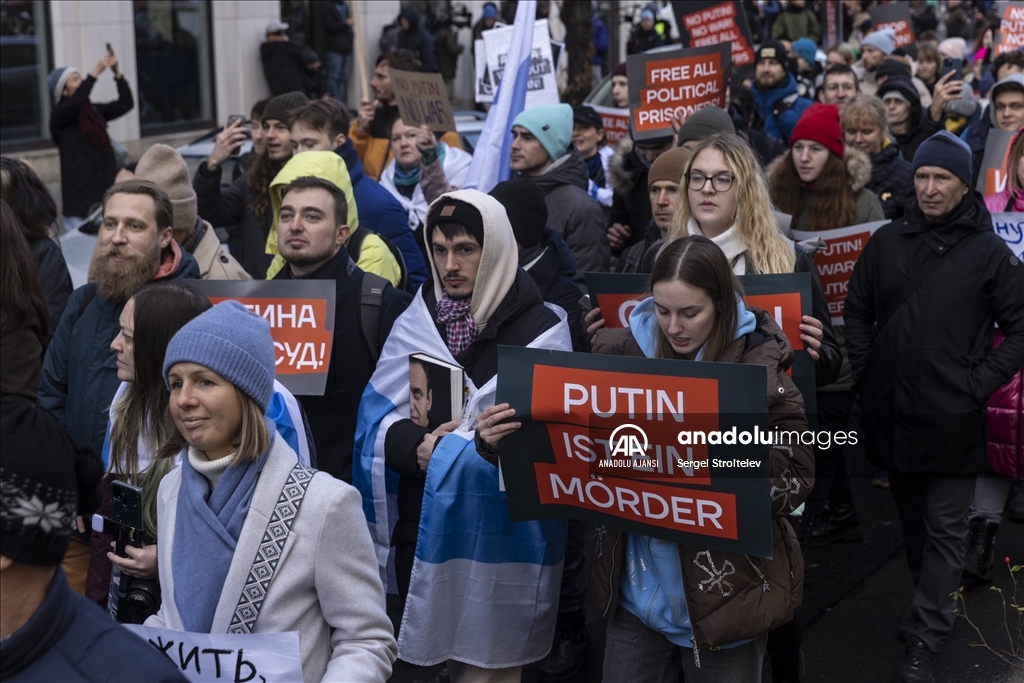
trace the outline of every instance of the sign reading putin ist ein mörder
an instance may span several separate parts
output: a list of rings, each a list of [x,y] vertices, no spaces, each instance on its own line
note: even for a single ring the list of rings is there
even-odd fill
[[[511,403],[524,426],[499,442],[500,463],[512,521],[559,517],[576,518],[677,542],[769,558],[772,552],[770,458],[767,404],[767,374],[763,366],[581,354],[502,346],[499,351],[496,403]]]

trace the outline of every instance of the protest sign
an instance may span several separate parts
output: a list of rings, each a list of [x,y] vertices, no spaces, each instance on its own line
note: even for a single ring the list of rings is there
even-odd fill
[[[1024,48],[1024,5],[1018,2],[1008,2],[1004,0],[999,5],[999,11],[1000,23],[999,28],[994,37],[994,56]]]
[[[629,136],[629,109],[625,108],[619,108],[594,105],[589,105],[601,116],[603,123],[607,141],[607,144],[614,148],[621,140]]]
[[[768,431],[767,378],[763,366],[666,360],[559,352],[502,346],[499,351],[496,401],[513,404],[523,427],[500,441],[500,462],[512,521],[570,516],[676,542],[770,558],[772,550],[768,445],[774,435]]]
[[[483,39],[478,39],[474,41],[474,54],[475,82],[474,94],[476,103],[491,103],[493,100],[493,88],[487,64],[486,51]]]
[[[994,231],[1004,240],[1018,259],[1024,260],[1024,212],[1003,212],[1001,213],[992,213]]]
[[[800,334],[801,316],[813,315],[811,295],[811,274],[806,272],[774,275],[746,275],[737,277],[745,293],[744,300],[747,305],[761,308],[773,317],[786,336],[795,352],[794,363],[789,373],[805,400],[805,410],[813,423],[816,411],[814,362],[807,352]],[[588,291],[595,300],[595,306],[600,307],[607,330],[629,327],[629,315],[637,304],[651,294],[648,289],[649,276],[645,274],[585,273]]]
[[[277,379],[296,395],[323,395],[330,365],[335,312],[336,285],[333,280],[278,280],[228,281],[196,280],[188,283],[216,304],[229,299],[238,301],[258,315],[268,320],[274,344]]]
[[[393,69],[390,73],[391,84],[403,123],[407,126],[427,125],[433,132],[456,131],[452,109],[442,75],[438,73],[426,73],[412,72]]]
[[[976,185],[976,189],[984,195],[996,194],[1006,189],[1008,178],[1006,170],[1010,152],[1010,144],[1017,131],[1001,130],[995,127],[989,129],[981,166]]]
[[[672,4],[678,26],[681,44],[685,47],[699,47],[723,44],[731,44],[732,63],[738,67],[753,65],[755,57],[753,47],[754,43],[745,10],[741,7],[741,3],[733,0],[674,0]]]
[[[527,87],[526,108],[541,105],[556,104],[560,102],[556,79],[556,74],[547,19],[536,20],[533,37],[532,56]],[[482,32],[484,42],[487,66],[495,93],[501,81],[514,30],[510,25]]]
[[[909,3],[907,0],[903,0],[884,5],[872,6],[869,11],[876,32],[890,27],[895,33],[895,47],[903,49],[907,54],[916,60],[917,52],[915,40],[915,33],[912,21]]]
[[[710,106],[725,107],[726,74],[730,63],[730,44],[722,44],[708,47],[687,48],[650,54],[629,55],[627,59],[629,98],[635,142],[673,135],[672,120],[677,117],[684,120],[695,111]]]
[[[793,231],[794,238],[803,244],[814,254],[814,261],[823,285],[833,325],[845,325],[843,318],[845,300],[847,296],[849,283],[854,267],[871,235],[881,226],[887,224],[889,220],[881,220],[843,228],[813,232],[807,231]]]
[[[264,683],[292,683],[303,680],[298,631],[274,633],[248,634],[210,634],[185,632],[135,625],[124,625],[129,631],[148,642],[180,669],[186,678],[194,683],[244,683],[250,681]]]

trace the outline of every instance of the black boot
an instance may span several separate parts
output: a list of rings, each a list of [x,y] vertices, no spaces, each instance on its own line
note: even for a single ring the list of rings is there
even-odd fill
[[[965,577],[981,582],[988,582],[992,580],[992,568],[994,561],[994,550],[995,536],[999,525],[978,517],[969,519],[968,542],[963,571]]]
[[[557,619],[555,638],[550,652],[540,663],[537,675],[539,683],[566,683],[575,679],[583,666],[592,644],[586,625],[586,614],[584,610],[578,612],[559,614]]]
[[[823,516],[817,520],[810,534],[810,541],[812,546],[824,545],[828,543],[862,541],[864,537],[859,515],[853,505],[836,505],[827,509]]]

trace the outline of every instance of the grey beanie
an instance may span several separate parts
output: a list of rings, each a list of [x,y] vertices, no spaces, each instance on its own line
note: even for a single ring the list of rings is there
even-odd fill
[[[60,103],[64,87],[72,74],[81,74],[76,67],[58,67],[51,71],[47,78],[47,87],[53,98],[54,104]]]
[[[710,135],[723,132],[730,133],[735,133],[735,126],[730,115],[723,109],[712,106],[698,110],[685,119],[677,135],[677,146],[682,146],[685,142],[699,140]]]
[[[268,321],[252,312],[236,301],[228,300],[214,306],[189,322],[175,334],[167,348],[163,366],[163,376],[169,389],[168,373],[173,365],[184,362],[201,365],[219,374],[256,402],[264,413],[273,394],[275,367],[274,349]]]

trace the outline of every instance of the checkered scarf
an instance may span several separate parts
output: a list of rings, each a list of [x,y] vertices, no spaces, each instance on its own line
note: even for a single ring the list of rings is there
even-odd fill
[[[442,299],[436,302],[437,321],[446,325],[448,347],[453,356],[457,355],[467,348],[474,340],[477,334],[477,324],[470,312],[472,302],[471,299],[455,300],[449,298],[447,292],[443,292]]]

